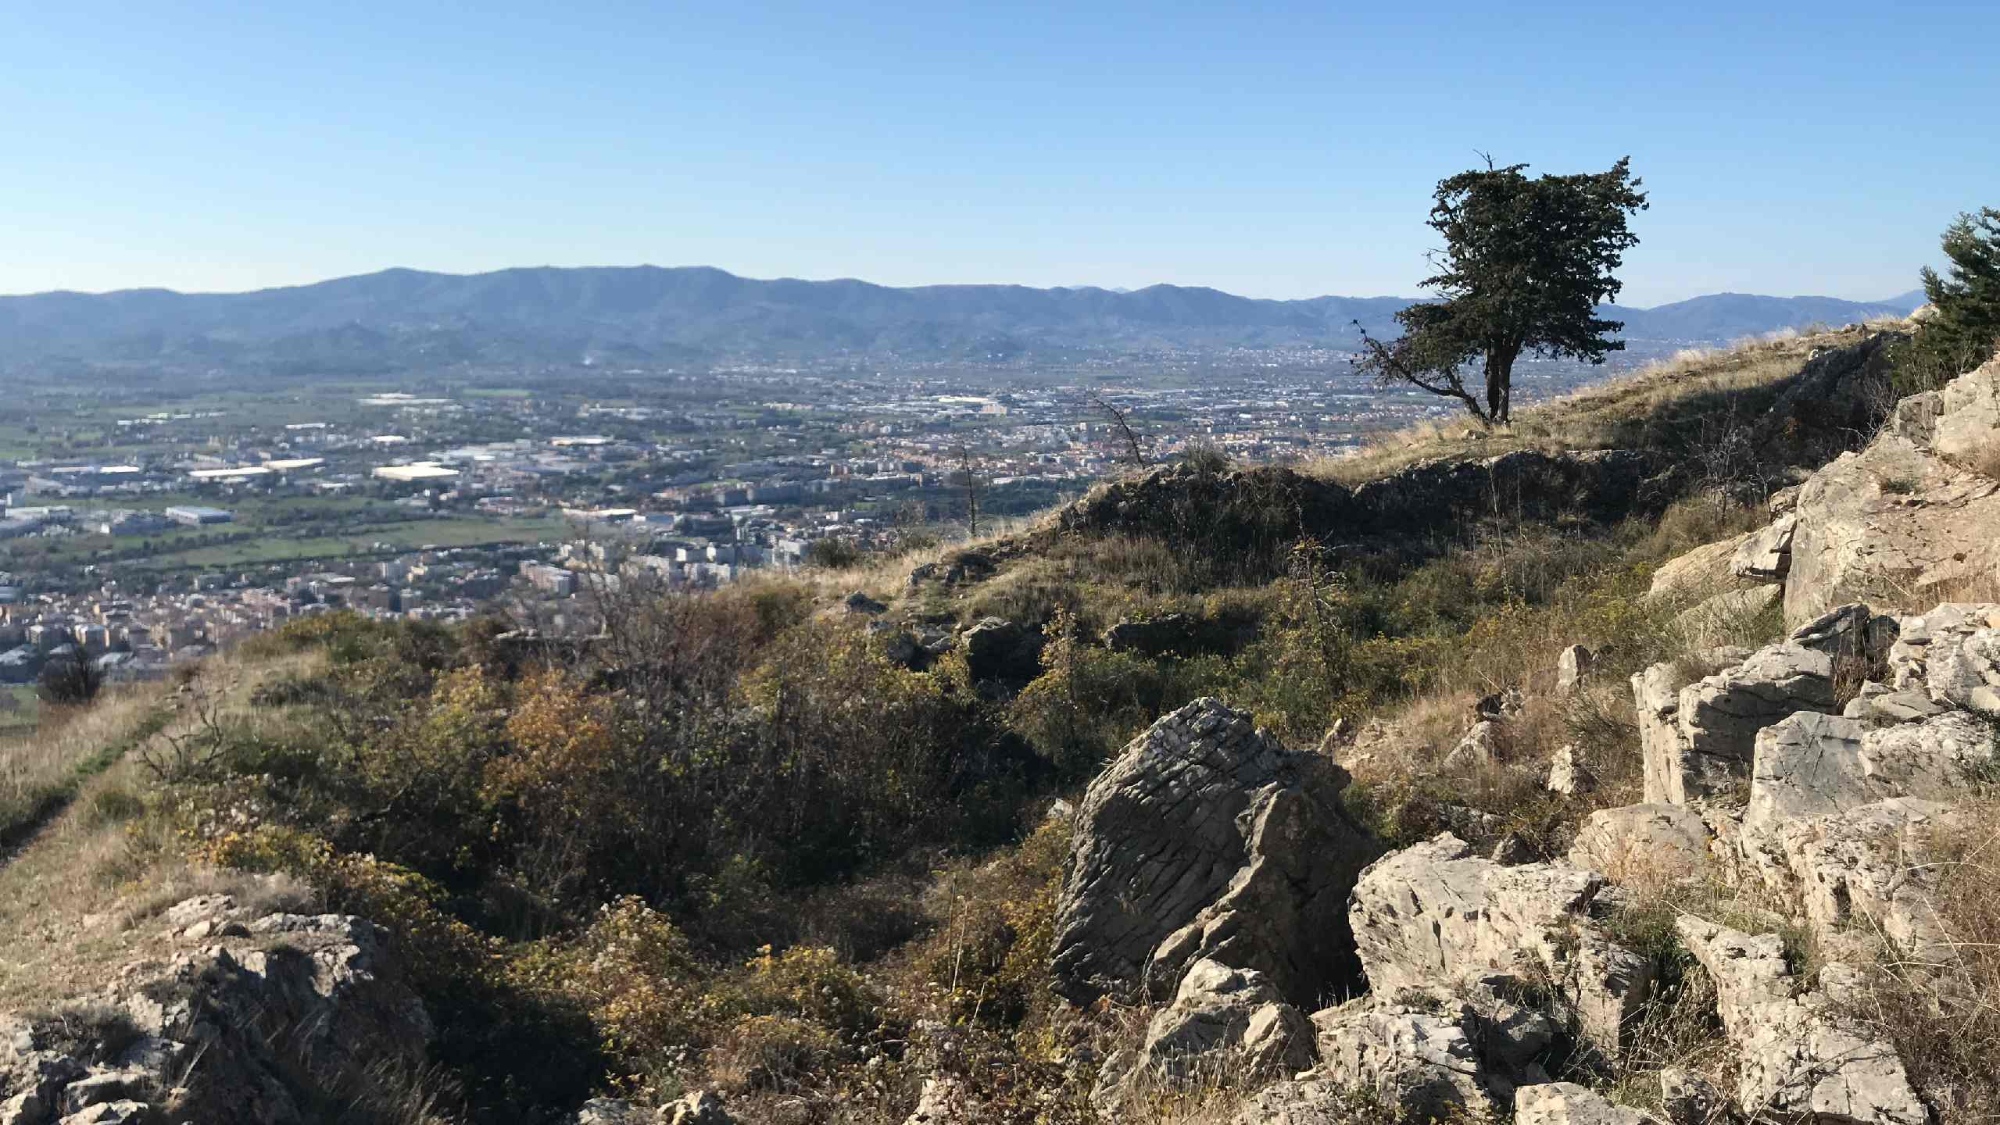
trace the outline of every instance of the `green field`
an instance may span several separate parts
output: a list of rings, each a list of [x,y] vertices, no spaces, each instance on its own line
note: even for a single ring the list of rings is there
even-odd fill
[[[568,524],[560,517],[524,518],[489,518],[468,516],[361,526],[332,535],[293,536],[280,530],[235,542],[166,551],[123,564],[141,571],[176,571],[237,567],[316,559],[337,559],[413,550],[424,546],[461,547],[546,541],[564,537]]]

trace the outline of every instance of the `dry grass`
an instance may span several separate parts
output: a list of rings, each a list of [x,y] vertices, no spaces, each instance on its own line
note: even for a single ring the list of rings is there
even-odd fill
[[[110,688],[95,704],[81,708],[47,708],[36,732],[0,742],[0,851],[16,843],[72,794],[79,782],[79,772],[110,764],[92,761],[104,750],[126,739],[152,716],[163,695],[160,684]]]
[[[1796,373],[1816,349],[1852,345],[1888,323],[1806,334],[1777,334],[1719,351],[1687,350],[1663,362],[1519,412],[1512,425],[1486,430],[1458,417],[1380,436],[1353,453],[1312,463],[1306,471],[1350,485],[1384,476],[1420,461],[1443,457],[1487,457],[1520,450],[1557,451],[1615,448],[1634,425],[1672,412],[1674,405],[1703,396],[1723,396],[1766,387]]]
[[[162,747],[200,721],[193,706],[183,703],[163,729],[151,729],[165,699],[186,699],[157,684],[130,689],[80,712],[25,759],[62,764],[84,761],[141,733],[147,736],[101,770],[78,778],[74,799],[17,854],[0,864],[0,1010],[31,1008],[99,990],[121,964],[173,953],[173,946],[147,922],[168,906],[197,893],[230,892],[250,906],[299,906],[305,902],[305,890],[261,877],[190,866],[178,841],[167,837],[157,818],[144,815],[156,782],[140,759],[144,749]],[[248,717],[249,690],[268,677],[296,671],[306,658],[287,658],[249,669],[228,659],[210,662],[202,677],[219,699],[219,714]]]
[[[1941,962],[1919,962],[1887,948],[1872,971],[1871,1005],[1859,1014],[1894,1042],[1918,1089],[1937,1111],[1941,1125],[1963,1125],[2000,1119],[2000,1004],[2000,916],[2000,800],[1990,795],[1967,802],[1932,838],[1930,871],[1936,883],[1936,922],[1950,950]]]

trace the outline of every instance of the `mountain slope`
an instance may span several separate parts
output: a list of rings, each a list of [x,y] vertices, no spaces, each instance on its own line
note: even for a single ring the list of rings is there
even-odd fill
[[[300,286],[229,294],[189,294],[153,289],[96,294],[61,292],[0,298],[0,363],[13,365],[45,359],[249,361],[386,365],[483,359],[570,359],[596,349],[674,360],[698,354],[822,358],[844,354],[977,358],[1072,350],[1127,353],[1166,348],[1197,349],[1299,345],[1353,346],[1357,321],[1375,335],[1394,334],[1393,313],[1411,298],[1253,299],[1205,288],[1158,285],[1125,293],[1093,287],[1044,289],[1007,285],[956,285],[892,288],[855,280],[747,279],[710,267],[519,268],[466,276],[397,269]],[[1723,294],[1650,309],[1612,308],[1634,342],[1713,343],[1809,323],[1841,323],[1909,311],[1912,301],[1867,304],[1824,298],[1778,298]]]

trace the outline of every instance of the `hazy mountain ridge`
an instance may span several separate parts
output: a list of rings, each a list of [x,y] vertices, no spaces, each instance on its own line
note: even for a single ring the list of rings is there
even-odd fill
[[[971,359],[1074,350],[1115,353],[1170,348],[1211,350],[1356,343],[1355,321],[1377,335],[1394,335],[1393,314],[1413,298],[1328,296],[1297,300],[1250,299],[1208,288],[1158,285],[1127,292],[1091,287],[1043,289],[1011,285],[948,285],[894,288],[856,280],[748,279],[712,267],[515,268],[470,276],[402,269],[245,293],[191,294],[153,288],[98,294],[59,292],[0,298],[0,364],[13,366],[45,360],[255,362],[370,366],[508,359],[572,360],[593,350],[675,361],[734,355],[816,358],[852,354]],[[1633,342],[1711,344],[1790,327],[1905,314],[1922,301],[1919,293],[1870,304],[1827,298],[1718,294],[1648,309],[1607,307]]]

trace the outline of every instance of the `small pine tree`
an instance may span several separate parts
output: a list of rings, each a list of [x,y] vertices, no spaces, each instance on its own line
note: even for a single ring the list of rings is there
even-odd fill
[[[1896,389],[1905,395],[1935,388],[1991,358],[2000,343],[2000,210],[1990,207],[1959,215],[1946,230],[1940,242],[1948,263],[1945,275],[1927,267],[1922,271],[1923,287],[1933,312],[1923,321],[1911,342],[1898,350],[1895,360]]]

